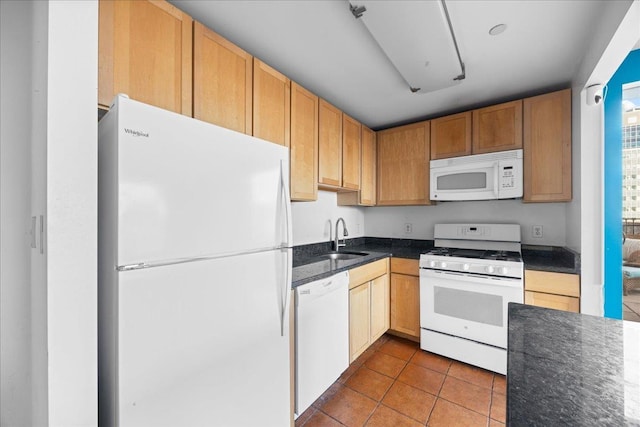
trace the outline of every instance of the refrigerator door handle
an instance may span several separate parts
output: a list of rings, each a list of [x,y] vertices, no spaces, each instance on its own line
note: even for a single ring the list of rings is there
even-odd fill
[[[282,160],[280,160],[280,183],[282,192],[284,208],[285,216],[284,220],[285,222],[286,238],[285,247],[292,247],[291,236],[292,232],[291,227],[290,199],[289,186],[288,188],[287,181],[284,176],[285,168]]]
[[[281,324],[281,336],[285,338],[285,322],[287,322],[287,316],[289,312],[290,297],[291,289],[290,290],[291,284],[290,285],[292,266],[292,260],[291,249],[285,248],[281,249],[286,252],[286,267],[285,278],[284,283],[282,287],[282,301]]]

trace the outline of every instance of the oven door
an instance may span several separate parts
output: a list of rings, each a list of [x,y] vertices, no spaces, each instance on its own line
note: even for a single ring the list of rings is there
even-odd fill
[[[466,274],[425,269],[420,269],[420,323],[422,328],[507,349],[507,322],[509,302],[523,303],[523,280],[519,279]]]

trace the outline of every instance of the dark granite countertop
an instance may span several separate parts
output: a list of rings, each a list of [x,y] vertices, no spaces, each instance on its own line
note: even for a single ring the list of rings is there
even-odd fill
[[[320,255],[325,254],[331,250],[331,242],[325,242],[295,247],[293,253],[293,273],[292,288],[316,280],[328,277],[338,272],[350,269],[390,256],[413,259],[419,259],[420,255],[433,247],[433,241],[427,240],[393,239],[389,238],[365,238],[347,239],[347,246],[340,251],[350,251],[363,252],[369,254],[360,258],[349,260],[335,260],[317,259]]]
[[[522,245],[522,253],[525,269],[574,274],[580,274],[580,255],[572,250],[562,247]]]
[[[365,237],[346,240],[347,246],[340,250],[364,252],[370,255],[357,259],[340,261],[320,260],[316,257],[331,251],[331,242],[323,242],[293,247],[293,276],[292,287],[331,276],[336,273],[363,265],[381,258],[390,256],[411,259],[419,259],[420,255],[433,248],[433,240],[421,240]],[[539,270],[565,273],[580,274],[580,258],[578,254],[565,248],[556,247],[523,245],[522,252],[525,269]]]
[[[507,426],[640,426],[640,324],[636,323],[549,309],[514,303],[509,303],[507,390]]]

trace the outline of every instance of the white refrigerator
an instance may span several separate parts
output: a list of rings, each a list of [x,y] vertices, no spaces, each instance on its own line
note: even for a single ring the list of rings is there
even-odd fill
[[[289,304],[291,285],[291,224],[289,194],[289,156],[287,148],[119,96],[99,124],[99,416],[100,426],[287,426],[290,421],[290,381]]]

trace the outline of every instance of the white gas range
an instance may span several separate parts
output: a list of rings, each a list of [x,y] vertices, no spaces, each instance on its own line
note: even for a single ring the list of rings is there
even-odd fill
[[[516,224],[437,224],[434,231],[435,243],[434,249],[420,256],[420,306],[421,348],[425,350],[506,375],[507,345],[507,311],[509,302],[523,303],[523,265],[520,248],[520,226]]]

